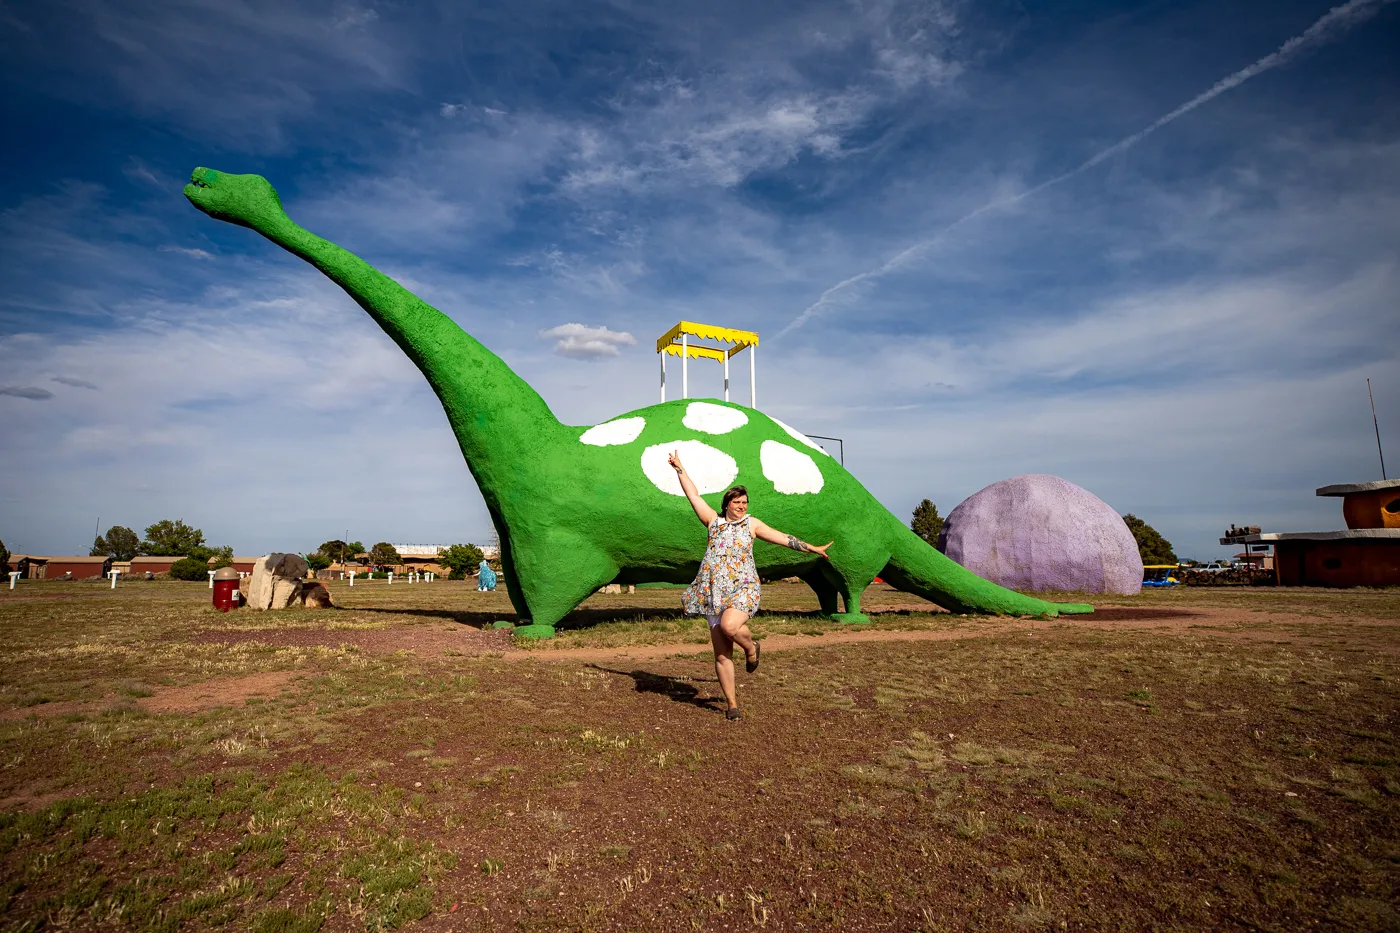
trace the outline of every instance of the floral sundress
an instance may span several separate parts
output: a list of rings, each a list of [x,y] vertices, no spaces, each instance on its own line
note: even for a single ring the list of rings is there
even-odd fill
[[[725,609],[735,608],[752,615],[758,611],[760,600],[760,586],[753,555],[753,534],[747,517],[736,523],[731,523],[719,515],[710,523],[707,549],[694,582],[682,593],[682,604],[686,615],[720,615]]]

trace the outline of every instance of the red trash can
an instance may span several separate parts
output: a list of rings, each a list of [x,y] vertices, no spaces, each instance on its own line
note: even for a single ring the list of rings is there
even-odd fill
[[[231,566],[227,566],[216,571],[213,578],[213,607],[225,612],[238,608],[240,596],[239,589],[240,577],[238,571]]]

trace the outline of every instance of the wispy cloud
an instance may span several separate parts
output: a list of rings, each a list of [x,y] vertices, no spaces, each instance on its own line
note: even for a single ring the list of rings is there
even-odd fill
[[[205,140],[220,139],[266,149],[287,146],[286,123],[316,118],[328,101],[343,99],[347,93],[397,84],[402,68],[401,49],[394,48],[374,9],[349,5],[329,12],[325,7],[251,0],[234,4],[199,0],[174,5],[158,0],[132,0],[117,6],[85,0],[56,0],[26,13],[33,35],[15,60],[29,65],[29,80],[41,75],[48,93],[93,104],[119,98],[148,118],[156,118]],[[50,71],[50,63],[63,59],[63,68]]]
[[[540,337],[555,341],[554,352],[559,355],[577,359],[593,359],[619,355],[619,347],[635,345],[637,341],[630,333],[613,331],[605,326],[594,327],[578,323],[567,323],[540,332]]]
[[[1140,142],[1148,136],[1224,93],[1263,73],[1288,62],[1309,48],[1335,38],[1347,29],[1373,17],[1380,8],[1396,0],[1349,0],[1320,18],[1301,34],[1287,40],[1274,52],[1216,82],[1212,87],[1154,121],[1143,129],[1098,152],[1075,167],[1023,191],[991,201],[956,219],[931,236],[906,248],[877,267],[849,277],[828,288],[772,339],[780,339],[829,310],[837,296],[858,285],[882,278],[918,257],[941,238],[964,224],[985,214],[1012,206],[1050,188],[1074,178]]]
[[[168,245],[159,246],[159,251],[175,253],[191,257],[196,259],[207,260],[214,258],[213,254],[203,249],[197,248],[191,248]]]
[[[11,385],[0,387],[0,395],[35,400],[42,400],[54,398],[53,393],[40,387]]]
[[[65,376],[53,376],[51,381],[73,387],[94,390],[98,390],[99,387],[90,381],[75,377]]]

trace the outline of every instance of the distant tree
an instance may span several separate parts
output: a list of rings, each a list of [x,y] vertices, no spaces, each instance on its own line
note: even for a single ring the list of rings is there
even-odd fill
[[[172,579],[186,581],[202,581],[207,580],[207,575],[210,568],[206,561],[195,557],[184,557],[173,564],[169,572]]]
[[[110,556],[119,561],[129,561],[140,553],[141,539],[134,531],[123,526],[111,526],[104,535],[99,535],[95,540],[89,556]]]
[[[233,550],[231,546],[225,546],[212,549],[212,553],[206,558],[209,569],[217,570],[229,566],[233,565]]]
[[[369,551],[369,562],[376,568],[395,566],[402,563],[402,558],[391,544],[384,542],[378,542]]]
[[[1169,542],[1151,526],[1131,513],[1123,515],[1123,520],[1135,539],[1144,565],[1156,565],[1177,564],[1178,560]]]
[[[939,516],[937,506],[926,498],[919,503],[914,510],[910,525],[911,530],[931,546],[937,547],[939,535],[944,523],[944,518]]]
[[[331,539],[321,544],[314,553],[318,553],[334,563],[338,562],[342,563],[353,558],[357,552],[351,545],[341,539]]]
[[[10,571],[9,559],[10,553],[3,543],[3,541],[0,541],[0,574],[8,574]]]
[[[473,544],[454,544],[444,549],[438,556],[437,561],[450,569],[449,579],[461,580],[477,569],[484,556],[480,548]]]
[[[346,551],[348,559],[355,559],[360,553],[366,553],[366,549],[362,542],[357,541],[348,542]]]
[[[204,536],[200,529],[190,527],[181,520],[162,520],[150,526],[145,530],[146,538],[141,543],[141,554],[153,556],[183,556],[190,555],[198,548],[204,546]]]
[[[317,551],[313,551],[303,556],[311,570],[318,571],[328,568],[332,564],[332,559],[321,552]]]

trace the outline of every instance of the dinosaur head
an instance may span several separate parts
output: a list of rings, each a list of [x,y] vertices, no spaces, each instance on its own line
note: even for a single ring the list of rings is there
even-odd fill
[[[214,218],[251,228],[262,232],[286,218],[277,192],[264,177],[253,174],[231,174],[201,167],[195,169],[188,184],[184,187],[184,194],[195,207]]]

